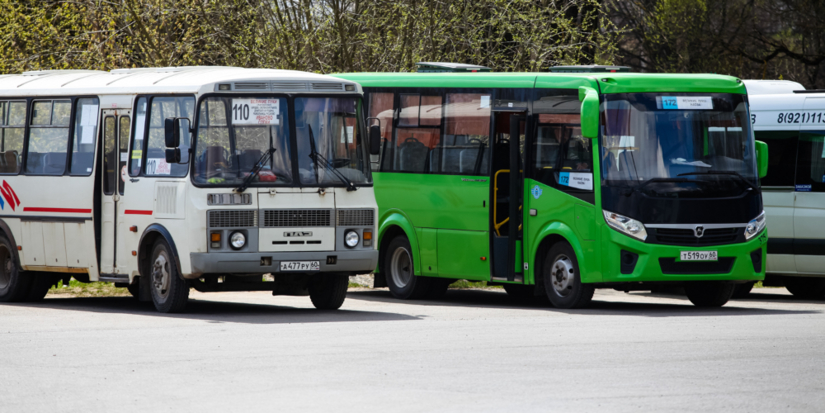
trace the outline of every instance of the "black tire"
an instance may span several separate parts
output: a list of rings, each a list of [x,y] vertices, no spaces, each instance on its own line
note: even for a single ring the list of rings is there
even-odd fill
[[[553,306],[563,309],[583,308],[589,304],[593,296],[595,288],[590,284],[582,284],[576,255],[571,246],[564,241],[553,245],[544,257],[542,268],[542,274],[547,297]]]
[[[15,258],[10,241],[5,236],[0,236],[0,302],[19,302],[25,300],[30,292],[33,279],[30,274],[22,274],[19,268],[19,264]]]
[[[188,300],[189,292],[189,287],[187,282],[181,278],[174,261],[174,257],[168,245],[165,240],[159,239],[154,245],[151,260],[146,267],[149,273],[146,276],[150,277],[150,287],[153,304],[158,311],[164,313],[173,313],[182,312],[185,308]]]
[[[508,296],[518,301],[523,301],[532,300],[534,297],[535,285],[509,284],[503,284],[503,289],[507,292]]]
[[[308,287],[310,299],[315,307],[320,310],[335,310],[341,307],[346,297],[349,280],[348,275],[334,274],[316,274],[310,282]]]
[[[34,302],[42,300],[48,292],[58,281],[62,279],[62,275],[46,272],[33,272],[26,275],[33,278],[30,289],[24,300],[28,302]]]
[[[704,282],[689,282],[685,283],[685,292],[689,300],[697,307],[720,307],[727,303],[732,296],[735,288],[735,284],[727,282],[715,281],[706,281]]]
[[[745,298],[749,295],[755,284],[755,282],[748,282],[746,283],[736,284],[733,293],[732,298]]]
[[[825,295],[825,278],[801,277],[785,277],[784,282],[786,289],[795,297],[803,299],[822,299]]]
[[[409,242],[405,236],[398,236],[389,243],[384,257],[382,270],[385,275],[388,288],[394,297],[401,299],[419,299],[425,297],[429,291],[432,278],[416,276],[414,273],[415,265],[411,248]]]

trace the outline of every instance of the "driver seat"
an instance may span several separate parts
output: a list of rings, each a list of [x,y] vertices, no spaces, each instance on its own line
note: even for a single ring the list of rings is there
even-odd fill
[[[220,146],[207,146],[205,153],[206,178],[210,178],[215,177],[220,175],[228,169],[228,163],[224,153],[225,149]]]

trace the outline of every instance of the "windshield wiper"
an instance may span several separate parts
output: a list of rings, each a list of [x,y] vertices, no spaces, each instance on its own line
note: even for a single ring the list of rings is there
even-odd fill
[[[235,189],[236,192],[241,193],[245,191],[248,188],[252,181],[258,174],[268,160],[272,156],[276,149],[271,147],[268,151],[264,153],[260,159],[258,160],[250,171],[250,175],[246,177],[242,183],[239,187]]]
[[[351,181],[339,171],[324,157],[319,153],[317,151],[311,126],[308,125],[311,152],[308,156],[313,160],[316,171],[316,181],[320,182],[317,169],[319,164],[329,171],[346,185],[348,191],[355,191],[357,188],[352,181]]]
[[[677,176],[700,175],[730,175],[738,177],[742,181],[749,187],[753,189],[758,191],[759,189],[739,173],[735,171],[730,171],[725,170],[721,171],[707,171],[687,172],[678,174]]]

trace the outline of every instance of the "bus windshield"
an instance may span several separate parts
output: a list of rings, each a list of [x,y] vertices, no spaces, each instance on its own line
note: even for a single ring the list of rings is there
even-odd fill
[[[755,155],[748,116],[747,104],[744,95],[712,93],[699,94],[693,93],[630,93],[604,95],[601,112],[603,124],[601,147],[602,176],[604,185],[630,187],[652,196],[704,197],[741,192],[757,185]]]

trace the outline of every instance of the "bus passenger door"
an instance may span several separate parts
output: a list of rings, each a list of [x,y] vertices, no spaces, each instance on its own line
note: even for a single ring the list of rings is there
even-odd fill
[[[126,230],[118,227],[118,221],[122,221],[122,212],[119,203],[124,190],[122,177],[126,176],[124,168],[126,161],[130,123],[130,110],[116,110],[102,110],[102,116],[103,120],[101,162],[100,215],[101,222],[100,233],[100,264],[101,280],[113,281],[113,278],[126,278],[128,274],[120,274],[118,267],[118,250],[122,248],[118,244],[119,237],[117,232]]]
[[[527,117],[523,113],[503,112],[495,112],[495,142],[493,147],[492,176],[493,185],[491,202],[492,224],[492,280],[523,281],[522,215],[523,203],[523,184],[524,146],[525,134],[528,127]]]

